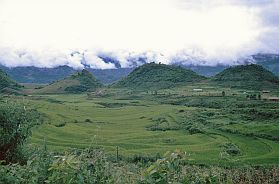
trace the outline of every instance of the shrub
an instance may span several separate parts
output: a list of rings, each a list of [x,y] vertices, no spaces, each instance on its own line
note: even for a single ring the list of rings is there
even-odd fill
[[[64,127],[66,124],[66,122],[61,122],[63,123],[55,124],[56,127]]]
[[[135,154],[134,156],[130,157],[127,158],[128,163],[129,162],[136,163],[145,163],[154,162],[158,159],[162,157],[161,156],[158,152],[155,156],[149,155]]]
[[[191,127],[190,129],[189,127],[189,133],[192,134],[202,133],[204,132],[200,129],[195,127]]]
[[[31,135],[31,127],[38,123],[40,117],[38,112],[33,110],[29,110],[22,106],[17,104],[1,104],[0,107],[0,160],[5,160],[7,163],[12,162],[21,162],[19,163],[25,162],[25,158],[22,152],[22,147],[25,142],[26,138]]]
[[[166,153],[162,159],[158,159],[155,163],[149,166],[145,171],[142,180],[138,183],[145,184],[168,183],[172,183],[176,182],[181,181],[183,180],[182,173],[182,167],[183,163],[186,159],[186,153],[178,150],[174,152],[173,153],[169,152]]]
[[[225,152],[230,155],[233,156],[239,155],[241,152],[241,151],[238,146],[232,143],[226,143],[222,145],[224,149]]]
[[[87,123],[91,123],[93,122],[89,119],[85,119],[85,122]]]
[[[98,150],[87,149],[80,154],[73,153],[59,156],[56,156],[48,170],[50,171],[49,176],[46,183],[58,183],[56,184],[65,183],[96,183],[100,184],[105,183],[114,183],[112,176],[110,163],[107,160],[103,152]]]
[[[48,175],[48,171],[49,165],[51,162],[52,157],[51,156],[48,152],[46,146],[42,149],[29,149],[32,153],[28,159],[28,160],[25,165],[21,165],[17,163],[10,164],[6,165],[6,163],[2,163],[2,165],[0,161],[0,183],[7,184],[31,184],[46,183],[46,182]]]

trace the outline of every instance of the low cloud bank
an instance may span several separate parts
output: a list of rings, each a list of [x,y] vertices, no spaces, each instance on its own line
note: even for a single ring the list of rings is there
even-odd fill
[[[170,64],[193,65],[205,65],[209,66],[242,64],[248,61],[254,62],[251,56],[260,53],[279,53],[279,1],[275,0],[167,0],[129,0],[109,1],[84,1],[74,0],[70,1],[64,0],[59,1],[29,0],[24,1],[18,0],[0,1],[0,64],[10,67],[25,66],[46,67],[50,68],[65,65],[78,69],[89,67],[97,69],[129,68],[152,62]]]
[[[139,66],[143,64],[153,62],[167,64],[176,64],[188,66],[205,66],[228,65],[234,65],[243,64],[249,62],[257,62],[253,59],[252,55],[257,53],[252,53],[248,55],[224,55],[220,54],[220,58],[214,57],[209,57],[199,50],[183,50],[174,54],[166,55],[156,52],[148,51],[140,53],[125,51],[117,51],[111,52],[100,50],[71,51],[65,52],[50,50],[39,51],[17,50],[6,48],[0,48],[0,64],[8,67],[31,66],[43,68],[51,68],[65,65],[77,69],[81,69],[85,67],[96,69],[106,69],[127,68],[131,68]]]

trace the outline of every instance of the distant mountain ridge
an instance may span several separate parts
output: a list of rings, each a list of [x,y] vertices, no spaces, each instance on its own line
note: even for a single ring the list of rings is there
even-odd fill
[[[60,80],[78,71],[68,66],[60,66],[53,68],[40,68],[31,66],[25,67],[18,67],[10,68],[3,66],[0,65],[0,69],[1,69],[7,73],[15,80],[20,83],[34,83],[45,84],[50,83],[54,81]],[[100,70],[102,69],[97,69],[85,68],[89,71],[99,80],[103,83],[105,84],[109,84],[114,82],[129,74],[133,69],[133,68],[108,69]]]
[[[41,83],[45,84],[50,83],[57,80],[60,80],[76,72],[76,70],[68,66],[61,66],[53,68],[39,68],[30,66],[26,67],[18,67],[10,68],[0,65],[0,69],[4,71],[14,80],[20,83]],[[107,69],[102,70],[100,69],[96,69],[86,68],[99,80],[105,84],[110,84],[115,82],[126,76],[136,67],[136,63],[142,64],[146,63],[146,58],[141,58],[134,61],[134,68],[127,68]],[[258,55],[253,55],[247,63],[256,63],[260,65],[274,73],[275,75],[279,76],[279,55],[275,54],[256,54]],[[188,64],[183,65],[178,63],[176,64],[182,67],[190,69],[199,74],[207,77],[216,75],[217,74],[230,66],[223,65],[211,66],[207,66]],[[116,63],[118,62],[111,58],[103,56],[99,56],[108,62],[112,62]]]
[[[180,85],[183,85],[187,83],[193,82],[197,82],[202,80],[206,78],[192,71],[178,66],[161,64],[149,63],[141,66],[132,71],[128,76],[119,81],[112,86],[117,87],[123,87],[137,89],[146,89],[144,90],[153,89],[161,89],[173,87]]]
[[[0,65],[0,68],[10,75],[12,78],[18,82],[23,83],[42,83],[42,84],[46,83],[50,83],[54,81],[62,79],[76,72],[77,71],[68,66],[60,66],[53,68],[40,68],[31,66],[23,67],[16,67],[10,68],[3,66]]]

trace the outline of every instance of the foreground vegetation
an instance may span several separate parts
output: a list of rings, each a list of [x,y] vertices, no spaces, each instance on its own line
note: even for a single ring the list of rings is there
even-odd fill
[[[278,152],[279,148],[278,137],[279,133],[278,118],[278,103],[256,99],[251,99],[241,91],[218,88],[207,88],[203,86],[204,92],[192,92],[192,87],[177,88],[172,90],[159,90],[156,95],[151,91],[133,92],[129,90],[107,89],[100,92],[77,95],[45,95],[25,97],[24,100],[27,105],[35,108],[45,116],[45,123],[33,128],[33,136],[29,142],[33,145],[41,145],[45,140],[51,151],[63,151],[69,149],[94,147],[104,149],[107,154],[115,155],[117,148],[120,156],[127,158],[137,155],[148,157],[154,157],[170,150],[180,149],[191,153],[190,163],[218,165],[271,164],[278,164]],[[222,97],[222,91],[226,93]],[[17,100],[22,101],[22,97]],[[247,91],[247,93],[256,93]],[[229,151],[232,149],[237,151]]]
[[[88,72],[84,71],[64,80],[56,82],[45,87],[35,86],[29,86],[25,90],[26,95],[12,95],[8,93],[0,98],[0,183],[139,183],[143,184],[154,183],[279,183],[279,123],[279,103],[269,99],[279,95],[277,79],[261,68],[252,66],[252,71],[262,71],[264,82],[250,80],[249,86],[243,87],[244,81],[239,79],[239,72],[234,72],[233,77],[226,78],[231,74],[230,70],[219,75],[219,80],[201,78],[194,73],[185,72],[180,68],[174,68],[163,65],[150,64],[142,67],[154,67],[160,72],[149,74],[158,74],[159,78],[163,70],[168,72],[162,76],[167,84],[176,84],[164,86],[159,83],[145,83],[132,76],[146,71],[138,69],[121,82],[124,86],[112,85],[108,87],[104,87],[95,80]],[[197,79],[195,83],[189,81],[184,84],[182,78],[186,73],[194,75]],[[239,82],[240,86],[226,86],[225,80],[234,79]],[[263,91],[253,87],[267,83],[272,86],[267,90]],[[247,77],[243,68],[233,68],[240,71],[241,79]],[[127,87],[123,84],[131,83]],[[178,78],[173,78],[176,73]]]
[[[49,151],[46,142],[39,147],[29,146],[25,144],[26,139],[30,133],[30,127],[38,125],[40,113],[19,104],[4,102],[0,106],[1,111],[0,118],[1,142],[0,146],[1,150],[0,175],[0,183],[6,184],[13,183],[26,183],[30,184],[45,183],[133,183],[143,184],[164,183],[277,183],[279,180],[279,169],[278,165],[259,166],[255,167],[251,166],[240,166],[236,167],[230,166],[214,166],[196,165],[188,164],[191,156],[188,152],[177,150],[160,155],[155,158],[139,156],[135,156],[132,160],[119,157],[113,157],[104,153],[102,149],[98,149],[91,147],[84,149],[76,149],[65,152],[57,152]],[[224,148],[228,153],[238,154],[232,144],[227,144]]]
[[[5,165],[0,165],[0,183],[24,183],[28,184],[47,183],[56,183],[54,184],[67,183],[125,183],[152,184],[159,183],[163,184],[168,183],[198,183],[202,184],[211,183],[238,183],[242,184],[251,183],[277,183],[279,180],[279,166],[267,167],[231,167],[201,166],[189,165],[184,162],[188,159],[185,153],[178,151],[168,153],[154,162],[144,162],[139,160],[138,162],[116,161],[109,158],[100,150],[86,149],[82,151],[74,151],[70,153],[59,154],[49,153],[45,148],[33,150],[26,165],[13,164]]]

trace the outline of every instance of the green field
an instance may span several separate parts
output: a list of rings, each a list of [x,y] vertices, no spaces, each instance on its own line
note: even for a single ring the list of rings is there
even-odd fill
[[[253,100],[246,97],[246,93],[257,93],[257,92],[236,90],[216,88],[200,84],[200,86],[191,86],[165,90],[153,91],[133,91],[121,89],[113,89],[107,88],[101,97],[93,93],[89,94],[37,95],[22,97],[18,100],[28,104],[29,108],[34,108],[43,114],[45,120],[43,124],[35,127],[29,143],[33,145],[42,145],[45,140],[50,150],[57,151],[63,151],[75,148],[101,147],[109,154],[115,155],[117,146],[119,149],[119,154],[124,157],[132,157],[136,155],[153,156],[178,149],[185,151],[189,154],[189,162],[204,164],[228,164],[232,165],[259,164],[279,164],[279,126],[278,121],[279,103],[260,100]],[[192,92],[194,87],[202,87],[204,92]],[[221,91],[225,91],[226,95],[222,96]]]

